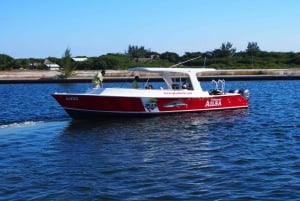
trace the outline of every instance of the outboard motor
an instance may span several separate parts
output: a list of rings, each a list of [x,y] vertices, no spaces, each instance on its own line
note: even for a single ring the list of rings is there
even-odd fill
[[[250,91],[247,89],[240,89],[239,93],[246,99],[248,100],[250,97]]]
[[[233,89],[235,90],[232,89],[228,91],[230,92],[228,93],[233,93],[242,95],[244,98],[248,100],[250,97],[250,91],[247,89]]]

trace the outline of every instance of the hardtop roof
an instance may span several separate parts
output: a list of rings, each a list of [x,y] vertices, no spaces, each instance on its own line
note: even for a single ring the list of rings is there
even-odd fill
[[[217,69],[211,68],[174,68],[156,67],[136,67],[128,69],[130,71],[148,72],[155,73],[162,73],[166,72],[173,73],[188,73],[186,74],[194,73],[198,73],[210,71],[214,71]]]

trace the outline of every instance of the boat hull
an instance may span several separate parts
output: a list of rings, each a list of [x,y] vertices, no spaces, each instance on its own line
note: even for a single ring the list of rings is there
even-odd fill
[[[232,109],[247,108],[248,106],[248,101],[242,96],[238,94],[228,94],[205,97],[133,97],[107,96],[84,94],[51,94],[57,101],[72,118],[77,119],[95,117],[116,116],[150,116],[174,113],[195,112]]]

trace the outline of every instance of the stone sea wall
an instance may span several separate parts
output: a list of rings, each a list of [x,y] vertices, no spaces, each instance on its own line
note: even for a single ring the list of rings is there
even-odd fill
[[[62,74],[58,71],[40,70],[18,70],[14,71],[0,71],[0,83],[27,82],[43,82],[60,81],[67,80],[76,82],[76,80],[87,81],[91,80],[98,71],[74,71],[73,75],[67,79],[60,79],[58,75]],[[230,79],[279,79],[300,79],[300,68],[294,69],[250,69],[228,70],[220,70],[208,72],[204,72],[201,77],[209,78],[214,77]],[[141,72],[131,72],[124,70],[106,70],[105,78],[108,80],[119,80],[130,79],[137,75],[141,78],[158,78],[158,75]]]

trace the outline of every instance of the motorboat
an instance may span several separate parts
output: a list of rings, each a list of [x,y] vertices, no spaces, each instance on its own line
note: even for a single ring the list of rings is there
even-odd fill
[[[190,68],[138,67],[128,69],[132,73],[148,74],[151,79],[151,75],[156,76],[160,76],[164,82],[162,86],[149,88],[149,81],[147,81],[143,87],[137,88],[126,87],[106,88],[105,86],[100,88],[91,88],[82,93],[53,93],[52,95],[65,111],[74,119],[79,119],[92,117],[121,116],[147,116],[160,115],[174,113],[199,112],[217,110],[223,110],[247,108],[249,104],[248,100],[250,94],[248,89],[237,89],[226,92],[224,88],[225,84],[225,80],[213,80],[215,87],[210,91],[202,89],[199,79],[203,72],[212,71],[216,71],[216,69],[210,68]]]

